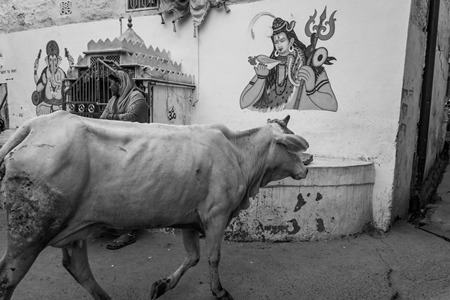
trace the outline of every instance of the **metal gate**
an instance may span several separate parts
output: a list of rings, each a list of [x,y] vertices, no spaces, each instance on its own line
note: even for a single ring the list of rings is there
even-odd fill
[[[62,105],[62,109],[81,116],[95,118],[99,118],[112,95],[109,86],[108,76],[120,67],[113,61],[97,59],[92,63],[90,68],[83,72],[80,77],[74,80],[66,79],[66,81],[73,81],[65,92],[66,97]],[[130,70],[126,70],[125,71],[130,72]]]

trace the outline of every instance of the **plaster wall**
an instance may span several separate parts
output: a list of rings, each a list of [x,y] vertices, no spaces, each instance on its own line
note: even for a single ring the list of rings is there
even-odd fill
[[[115,0],[110,1],[106,0],[77,0],[73,1],[57,0],[37,0],[33,1],[23,0],[3,0],[0,5],[0,15],[5,16],[0,19],[0,26],[2,33],[7,33],[26,30],[83,22],[88,22],[98,20],[109,19],[113,18],[118,19],[125,10],[125,1]],[[71,15],[61,15],[61,10],[60,6],[62,2],[69,2],[72,6]],[[92,8],[97,8],[94,12]]]
[[[133,17],[140,16],[154,15],[158,14],[158,10],[145,10],[130,12],[126,12],[126,0],[1,0],[0,5],[0,33],[8,33],[27,30],[72,24],[99,21],[107,19],[117,19],[131,14]],[[71,9],[70,14],[61,14],[61,3],[67,3],[71,5]],[[248,3],[262,0],[227,0],[228,4]]]
[[[397,152],[394,188],[393,218],[405,216],[408,212],[409,203],[411,196],[412,188],[415,183],[415,157],[418,139],[417,132],[417,125],[420,120],[420,105],[427,43],[428,17],[429,1],[417,1],[412,2],[404,76],[402,100],[400,115],[399,131],[397,139]],[[444,120],[444,105],[448,97],[446,93],[448,77],[449,37],[449,1],[440,1],[437,41],[435,56],[433,84],[429,128],[427,140],[427,149],[424,176],[424,181],[430,176],[443,149],[446,130],[446,124]]]
[[[233,1],[241,4],[230,6],[232,12],[212,9],[200,28],[197,39],[192,37],[192,24],[188,19],[177,24],[177,33],[172,32],[172,24],[161,25],[159,16],[150,14],[140,17],[133,14],[133,28],[148,45],[171,51],[171,60],[183,63],[183,72],[194,74],[197,80],[198,100],[191,119],[191,123],[223,123],[233,129],[242,130],[263,125],[268,118],[284,118],[287,114],[291,114],[290,129],[307,139],[311,145],[308,152],[317,156],[374,162],[376,176],[372,201],[373,221],[377,229],[388,230],[391,220],[395,159],[395,148],[401,104],[411,0],[366,2],[349,0],[339,2],[286,0],[265,1]],[[287,20],[297,20],[295,30],[300,39],[307,45],[309,40],[304,33],[304,25],[316,9],[319,15],[326,5],[328,15],[336,10],[336,31],[332,39],[317,45],[327,47],[330,55],[337,59],[332,66],[325,67],[340,107],[336,113],[320,111],[289,111],[262,113],[239,109],[239,98],[242,91],[255,73],[247,61],[247,57],[260,54],[270,55],[272,47],[270,40],[266,37],[271,20],[259,20],[255,28],[256,38],[252,40],[248,31],[250,20],[257,14],[264,11],[270,12]],[[15,70],[8,79],[11,127],[18,126],[28,119],[36,115],[30,97],[34,89],[33,64],[39,49],[45,49],[46,42],[52,39],[57,41],[61,49],[67,48],[75,59],[84,52],[89,41],[116,37],[120,35],[117,10],[123,13],[125,9],[114,6],[116,1],[78,2],[91,9],[79,13],[79,19],[61,18],[54,15],[46,16],[40,5],[26,1],[5,1],[7,5],[19,6],[29,17],[35,12],[36,19],[15,26],[15,19],[1,27],[10,34],[0,34],[0,51],[5,59],[4,70]],[[399,203],[399,211],[403,213],[407,204]],[[69,63],[64,59],[61,67],[66,70]],[[108,17],[113,19],[84,23]],[[65,23],[81,22],[77,24],[64,25]],[[412,82],[411,86],[416,87],[418,82]],[[41,26],[41,29],[25,30]],[[6,7],[0,4],[0,11]],[[41,58],[41,71],[44,64]],[[102,14],[111,9],[111,13]],[[123,25],[126,30],[126,20]]]
[[[394,198],[392,218],[407,215],[411,193],[411,184],[413,184],[413,167],[417,144],[417,125],[419,121],[420,113],[420,103],[424,69],[427,37],[428,3],[423,1],[413,1],[411,12],[410,23],[408,29],[407,49],[406,53],[403,84],[399,126],[397,138],[397,148],[393,200]]]
[[[316,156],[335,157],[373,161],[376,169],[376,180],[373,192],[373,220],[376,227],[385,230],[389,228],[391,216],[395,154],[395,145],[399,119],[410,8],[410,0],[372,2],[352,0],[338,2],[322,1],[279,0],[275,1],[263,1],[233,6],[229,15],[219,11],[212,11],[200,31],[200,48],[199,101],[192,117],[193,123],[224,123],[237,131],[263,125],[268,118],[284,118],[287,114],[291,114],[290,129],[306,138],[310,144],[308,152]],[[247,62],[247,57],[262,54],[269,55],[273,46],[267,36],[267,28],[272,24],[270,19],[258,21],[255,31],[256,38],[252,41],[248,28],[251,19],[258,13],[267,11],[285,19],[298,21],[295,28],[298,38],[308,44],[303,27],[316,8],[320,14],[326,5],[328,14],[336,10],[336,32],[331,39],[318,45],[326,47],[331,55],[337,59],[334,65],[325,67],[340,107],[336,113],[320,111],[289,111],[262,113],[240,109],[239,98],[242,91],[254,74],[252,67]]]

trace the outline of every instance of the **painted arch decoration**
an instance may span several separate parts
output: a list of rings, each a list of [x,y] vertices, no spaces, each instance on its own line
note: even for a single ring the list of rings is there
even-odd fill
[[[263,112],[285,110],[283,109],[337,111],[338,103],[325,69],[325,65],[332,65],[336,58],[329,55],[327,48],[318,44],[332,38],[335,31],[335,10],[327,20],[326,7],[317,22],[317,11],[310,17],[305,26],[305,33],[310,39],[310,44],[307,46],[298,39],[295,29],[296,21],[287,21],[268,12],[259,13],[251,20],[249,28],[252,38],[255,39],[253,28],[257,20],[263,17],[269,17],[273,19],[270,36],[273,47],[272,53],[268,56],[264,54],[249,57],[248,61],[255,71],[255,75],[243,90],[240,99],[240,109],[249,109]]]

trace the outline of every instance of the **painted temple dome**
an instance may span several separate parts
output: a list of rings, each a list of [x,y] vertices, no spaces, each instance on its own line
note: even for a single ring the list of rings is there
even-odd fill
[[[129,41],[136,44],[136,43],[141,44],[145,44],[143,39],[132,29],[131,17],[129,17],[128,22],[129,20],[128,26],[127,24],[128,28],[122,35],[117,38],[120,40],[125,41]]]

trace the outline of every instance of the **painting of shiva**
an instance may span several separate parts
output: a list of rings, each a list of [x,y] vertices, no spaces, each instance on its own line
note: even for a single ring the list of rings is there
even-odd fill
[[[248,61],[254,67],[255,75],[244,89],[240,98],[240,108],[265,112],[284,109],[337,111],[338,105],[336,98],[329,81],[324,65],[331,65],[335,58],[328,55],[328,50],[323,47],[316,48],[318,40],[328,40],[334,33],[334,12],[328,21],[322,24],[326,17],[326,8],[321,16],[319,25],[313,26],[316,15],[310,17],[306,25],[305,32],[310,37],[311,43],[308,47],[299,40],[294,30],[296,21],[289,22],[269,13],[261,13],[254,17],[250,25],[252,35],[254,39],[253,25],[260,16],[269,16],[273,18],[271,39],[273,47],[270,57],[263,54],[249,57]]]

